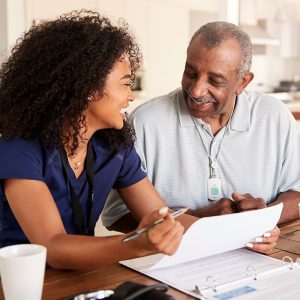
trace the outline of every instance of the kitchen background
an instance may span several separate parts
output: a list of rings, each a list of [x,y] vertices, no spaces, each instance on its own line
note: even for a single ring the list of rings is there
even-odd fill
[[[9,54],[9,50],[19,36],[32,25],[41,21],[55,18],[61,14],[76,9],[85,8],[99,11],[116,21],[121,17],[128,21],[131,29],[135,34],[144,54],[144,65],[138,75],[136,87],[137,100],[134,106],[150,98],[170,91],[179,85],[185,60],[186,47],[191,36],[195,30],[208,21],[219,20],[227,20],[239,25],[250,34],[254,46],[253,71],[256,77],[248,88],[268,92],[291,92],[293,93],[274,95],[285,101],[300,97],[295,91],[300,90],[300,0],[153,0],[9,0],[0,0],[0,62]]]
[[[101,12],[116,22],[122,17],[126,20],[141,46],[144,56],[144,64],[137,77],[136,88],[136,101],[132,104],[131,109],[152,97],[168,92],[179,86],[185,61],[186,48],[193,33],[202,25],[209,21],[222,20],[233,22],[241,26],[250,36],[254,45],[254,53],[252,70],[255,74],[255,78],[248,88],[271,93],[276,97],[286,102],[296,118],[300,120],[300,0],[154,0],[0,0],[0,62],[4,60],[8,55],[17,38],[32,25],[41,21],[56,18],[61,14],[76,9],[86,8]],[[100,222],[96,230],[96,234],[105,234]]]

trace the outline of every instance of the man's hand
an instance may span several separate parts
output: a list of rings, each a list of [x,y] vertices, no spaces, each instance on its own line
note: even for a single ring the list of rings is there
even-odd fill
[[[265,201],[261,198],[254,198],[251,194],[247,193],[242,195],[237,193],[232,193],[232,199],[227,198],[223,198],[219,200],[208,206],[194,210],[190,210],[186,213],[198,217],[205,217],[221,215],[234,213],[251,210],[265,208],[266,206]]]
[[[221,215],[229,214],[233,213],[238,212],[236,209],[236,203],[232,200],[227,198],[223,198],[218,201],[217,201],[210,205],[205,207],[193,210],[190,210],[186,213],[200,218],[205,217]]]
[[[255,238],[255,242],[248,242],[246,246],[253,251],[269,255],[272,254],[272,251],[275,246],[279,236],[280,232],[279,228],[275,227],[274,229],[270,231],[265,233],[262,237]]]
[[[236,208],[237,212],[259,209],[267,207],[266,206],[265,201],[261,198],[254,198],[251,194],[247,193],[242,195],[237,193],[232,193],[232,198],[235,202],[236,204]]]

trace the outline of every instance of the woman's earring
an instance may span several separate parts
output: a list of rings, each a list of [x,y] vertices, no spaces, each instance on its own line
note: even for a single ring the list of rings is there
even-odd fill
[[[88,98],[87,98],[90,103],[92,100],[92,96],[88,96]]]

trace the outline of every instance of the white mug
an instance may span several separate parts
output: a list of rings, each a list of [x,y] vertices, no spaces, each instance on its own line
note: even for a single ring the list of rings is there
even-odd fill
[[[44,246],[32,244],[21,244],[4,247],[0,249],[0,269],[1,279],[5,300],[40,300],[42,295],[46,260],[46,254],[47,250]]]

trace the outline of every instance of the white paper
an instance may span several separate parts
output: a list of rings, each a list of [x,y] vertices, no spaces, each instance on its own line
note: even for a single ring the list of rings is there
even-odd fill
[[[202,218],[192,224],[184,235],[181,243],[176,253],[170,256],[160,254],[152,256],[148,259],[143,257],[132,260],[135,267],[144,266],[147,259],[147,269],[156,269],[170,266],[186,262],[220,253],[240,248],[245,247],[246,243],[253,241],[257,237],[261,236],[266,232],[274,228],[279,220],[283,205],[282,203],[271,207],[239,213],[212,217]]]

